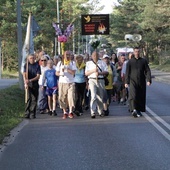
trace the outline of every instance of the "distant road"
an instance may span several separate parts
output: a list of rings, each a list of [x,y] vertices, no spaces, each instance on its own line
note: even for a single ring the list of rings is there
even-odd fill
[[[17,84],[19,81],[18,77],[17,79],[0,79],[0,89],[3,89],[15,84]]]

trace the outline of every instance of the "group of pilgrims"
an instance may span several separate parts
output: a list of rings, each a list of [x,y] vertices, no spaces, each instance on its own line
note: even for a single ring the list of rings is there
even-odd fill
[[[43,51],[40,51],[34,54],[29,54],[27,58],[27,62],[24,67],[23,77],[25,88],[28,92],[28,95],[26,101],[25,114],[25,118],[36,118],[37,111],[41,114],[48,114],[51,116],[60,116],[56,108],[59,107],[63,110],[62,119],[72,118],[83,115],[84,110],[89,110],[92,120],[98,116],[102,117],[110,115],[109,107],[112,101],[124,105],[128,104],[128,109],[132,116],[137,117],[143,116],[141,112],[145,112],[146,94],[146,84],[151,85],[151,72],[148,63],[144,58],[140,57],[140,49],[135,46],[133,54],[132,52],[127,55],[123,53],[118,56],[114,53],[111,55],[94,51],[91,55],[87,54],[75,54],[71,51],[65,51],[62,56],[55,56],[52,58]]]

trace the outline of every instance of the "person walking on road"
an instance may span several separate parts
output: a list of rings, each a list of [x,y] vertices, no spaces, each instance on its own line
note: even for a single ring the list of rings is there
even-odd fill
[[[108,116],[109,114],[109,106],[111,102],[111,100],[113,89],[113,84],[114,86],[117,80],[117,71],[114,65],[110,63],[110,56],[106,54],[104,54],[103,57],[103,61],[106,63],[108,71],[108,75],[107,78],[109,83],[107,83],[109,84],[105,86],[105,90],[106,89],[103,101],[104,105],[104,110],[105,116]]]
[[[135,47],[134,50],[134,57],[128,61],[126,70],[125,81],[125,86],[127,89],[129,85],[130,86],[129,89],[129,108],[132,113],[132,114],[134,117],[138,117],[142,116],[141,112],[145,112],[146,98],[146,80],[149,87],[151,84],[151,72],[148,64],[146,60],[145,59],[140,57],[140,49],[137,47]]]
[[[96,113],[98,110],[98,114],[102,117],[104,116],[103,109],[103,100],[105,87],[104,78],[105,75],[109,75],[108,74],[107,66],[105,62],[99,59],[99,53],[95,51],[92,54],[92,60],[87,62],[86,65],[85,71],[85,75],[88,76],[89,82],[88,80],[89,86],[89,87],[91,94],[90,109],[91,107],[91,118],[95,118],[96,117]]]
[[[44,85],[45,81],[47,85],[46,92],[46,93],[48,97],[48,103],[49,111],[49,115],[55,116],[57,115],[56,110],[57,98],[58,82],[58,78],[56,74],[56,70],[53,67],[53,62],[52,60],[48,60],[47,64],[48,70],[46,70],[44,74],[43,81],[42,90],[44,90]]]
[[[39,88],[38,103],[38,109],[40,113],[41,114],[43,114],[49,111],[47,111],[48,109],[48,104],[46,92],[46,81],[44,84],[43,89],[42,91],[43,80],[44,74],[47,69],[48,69],[47,64],[47,58],[44,56],[43,55],[40,59],[41,63],[42,63],[40,67],[41,69],[41,74],[38,82],[39,84]]]
[[[125,88],[124,85],[124,83],[121,76],[121,72],[123,64],[125,61],[125,56],[124,54],[120,54],[119,59],[120,60],[116,63],[115,67],[116,65],[117,72],[117,76],[118,74],[117,79],[116,85],[117,89],[117,97],[118,103],[122,103],[122,104],[124,103],[123,99],[124,101],[123,96],[123,92]]]
[[[36,118],[36,111],[38,95],[38,91],[39,87],[38,82],[41,72],[40,66],[39,66],[38,62],[35,62],[35,58],[34,54],[30,54],[29,56],[28,54],[27,60],[28,60],[24,67],[23,77],[25,88],[26,89],[28,90],[28,95],[26,103],[25,114],[25,118],[31,118],[29,117]]]
[[[76,67],[76,63],[75,62],[71,60],[71,52],[69,51],[67,51],[64,53],[64,57],[62,61],[58,62],[56,69],[56,75],[59,76],[59,85],[58,83],[59,89],[59,96],[58,98],[60,106],[63,110],[63,119],[65,119],[68,117],[72,119],[74,117],[73,112],[74,107],[75,109],[75,89],[74,76],[77,69]],[[69,115],[67,110],[67,109],[69,109]]]
[[[86,83],[85,70],[85,66],[86,66],[83,60],[84,58],[84,56],[80,54],[81,55],[76,56],[76,64],[77,70],[76,70],[74,79],[75,83],[75,92],[76,96],[75,103],[75,113],[78,117],[79,116],[83,114],[83,101],[85,93]]]

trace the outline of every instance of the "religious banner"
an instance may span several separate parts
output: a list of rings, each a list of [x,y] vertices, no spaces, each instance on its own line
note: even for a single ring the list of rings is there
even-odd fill
[[[109,14],[89,14],[87,15],[81,15],[81,23],[82,35],[108,35],[109,33]]]

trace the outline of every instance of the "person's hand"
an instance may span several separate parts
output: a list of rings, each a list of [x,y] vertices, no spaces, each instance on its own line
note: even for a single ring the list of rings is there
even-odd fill
[[[128,84],[125,84],[125,88],[128,88]]]
[[[152,84],[149,82],[147,82],[147,86],[150,86]]]
[[[26,82],[24,85],[25,89],[28,89],[28,84]]]
[[[117,67],[118,71],[119,70],[123,68],[120,66]]]
[[[26,79],[25,82],[25,84],[28,84],[30,82],[29,79]]]

